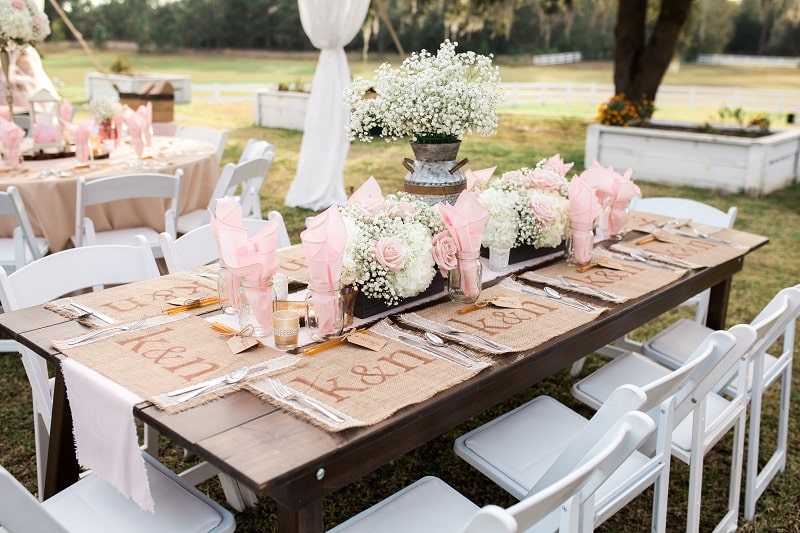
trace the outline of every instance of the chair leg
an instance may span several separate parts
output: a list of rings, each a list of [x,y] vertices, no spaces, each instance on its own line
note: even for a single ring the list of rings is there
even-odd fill
[[[38,499],[42,502],[44,493],[46,471],[48,460],[49,432],[47,425],[34,405],[33,413],[37,476],[37,491]]]
[[[702,489],[704,451],[703,447],[705,422],[705,399],[698,403],[693,411],[692,439],[689,466],[689,482],[687,504],[687,533],[699,533],[699,529]]]

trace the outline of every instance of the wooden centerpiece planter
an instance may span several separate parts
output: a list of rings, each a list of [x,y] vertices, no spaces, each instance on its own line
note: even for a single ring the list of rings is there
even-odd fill
[[[719,127],[707,132],[691,123],[669,122],[651,122],[640,126],[624,127],[595,124],[588,125],[585,146],[585,167],[591,165],[594,160],[617,169],[632,168],[637,180],[673,185],[704,188],[730,193],[744,193],[751,196],[761,196],[784,188],[796,182],[800,174],[800,129],[770,132],[755,137],[749,130]]]
[[[254,123],[259,127],[278,128],[303,131],[306,113],[310,96],[310,91],[302,90],[280,90],[276,88],[257,90],[254,94]]]

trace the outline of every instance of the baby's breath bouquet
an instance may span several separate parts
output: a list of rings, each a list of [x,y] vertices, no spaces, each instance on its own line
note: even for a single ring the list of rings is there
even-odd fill
[[[400,299],[415,296],[429,287],[435,274],[435,265],[432,240],[434,235],[442,231],[444,227],[438,212],[432,207],[406,193],[399,192],[393,195],[388,195],[383,202],[366,208],[362,205],[348,205],[340,208],[348,233],[348,241],[342,267],[341,281],[343,285],[355,285],[367,297],[383,300],[388,305],[397,304]]]
[[[31,0],[0,0],[0,47],[6,49],[14,45],[34,45],[44,40],[51,33],[48,16]]]
[[[121,113],[123,108],[119,101],[110,97],[100,96],[92,99],[89,103],[89,109],[96,121],[101,122],[112,119]]]
[[[489,212],[481,244],[487,247],[506,248],[514,248],[525,245],[531,245],[537,248],[557,246],[563,241],[569,219],[569,208],[566,173],[573,165],[564,163],[558,154],[548,159],[539,161],[533,169],[525,167],[505,173],[501,176],[490,180],[477,190],[479,200]]]
[[[378,68],[373,81],[357,78],[345,91],[344,100],[351,110],[347,131],[351,140],[371,141],[375,134],[390,142],[409,137],[415,142],[454,142],[474,132],[487,136],[495,134],[497,127],[497,107],[503,101],[498,67],[492,65],[492,56],[479,55],[472,52],[456,53],[457,43],[445,40],[435,56],[424,50],[409,56],[397,70],[386,62]]]

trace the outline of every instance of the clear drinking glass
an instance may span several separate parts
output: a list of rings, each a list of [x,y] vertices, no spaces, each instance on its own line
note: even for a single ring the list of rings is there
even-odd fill
[[[306,298],[306,325],[309,334],[313,340],[318,341],[341,336],[345,326],[344,307],[344,300],[339,284],[333,287],[316,285],[309,283]]]
[[[472,303],[477,300],[482,288],[482,266],[479,257],[479,252],[459,252],[456,254],[458,266],[448,272],[448,295],[452,301],[463,303]]]

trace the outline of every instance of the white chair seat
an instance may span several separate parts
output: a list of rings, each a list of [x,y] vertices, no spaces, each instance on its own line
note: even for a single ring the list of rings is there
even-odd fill
[[[178,532],[193,533],[212,532],[219,533],[235,531],[234,517],[226,510],[186,483],[146,454],[143,454],[150,486],[155,503],[155,511],[151,513],[142,510],[133,502],[123,497],[110,485],[91,473],[40,504],[31,497],[24,503],[42,507],[65,531],[87,533],[142,533],[171,533]],[[42,523],[42,517],[25,513],[29,525],[18,531],[34,531],[37,526],[42,531],[52,530]],[[20,491],[25,489],[17,484]],[[27,510],[19,509],[20,514]]]
[[[7,266],[13,266],[16,262],[15,246],[12,238],[0,238],[0,265]],[[46,255],[49,251],[49,245],[46,239],[42,237],[35,237],[34,240],[35,246],[39,257]],[[22,260],[25,265],[33,259],[26,249],[26,257]]]
[[[386,533],[433,533],[460,532],[480,508],[439,478],[427,476],[408,486],[359,515],[330,530],[330,533],[373,533],[377,532]]]
[[[189,232],[194,229],[207,224],[210,222],[210,215],[208,209],[204,208],[188,212],[183,214],[178,217],[176,226],[178,234],[184,234]]]
[[[108,245],[117,244],[125,242],[133,242],[135,235],[142,235],[151,247],[155,257],[161,257],[161,252],[158,232],[148,227],[134,227],[97,233],[92,245]]]
[[[641,387],[661,378],[669,373],[668,369],[648,358],[634,352],[628,352],[596,370],[593,374],[575,383],[572,388],[573,396],[586,405],[594,409],[598,409],[618,386],[626,383]]]

